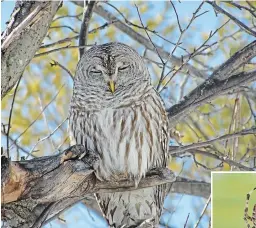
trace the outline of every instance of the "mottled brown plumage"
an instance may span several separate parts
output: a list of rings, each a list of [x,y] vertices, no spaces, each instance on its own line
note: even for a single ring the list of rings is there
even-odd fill
[[[102,180],[132,178],[136,185],[149,169],[166,166],[168,141],[167,126],[167,116],[161,98],[150,83],[150,75],[141,57],[132,48],[120,43],[110,43],[93,47],[85,53],[78,64],[74,84],[74,90],[70,110],[70,133],[73,144],[83,144],[89,149],[99,154],[101,158],[100,165],[96,172],[97,177]],[[143,227],[151,227],[158,224],[165,195],[165,185],[156,187],[127,192],[108,194],[97,194],[96,196],[103,213],[111,226],[118,227],[135,227],[139,225]],[[141,223],[147,218],[148,222]]]

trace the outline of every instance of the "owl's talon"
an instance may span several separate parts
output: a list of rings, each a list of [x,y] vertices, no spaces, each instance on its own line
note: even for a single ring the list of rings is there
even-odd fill
[[[74,159],[78,157],[80,160],[80,158],[83,154],[83,158],[85,156],[87,152],[86,151],[85,147],[82,145],[75,145],[71,147],[64,151],[63,155],[60,162],[61,164],[66,161],[69,160]]]
[[[83,159],[81,158],[84,158],[86,154],[86,152],[85,152],[81,154],[78,159],[81,160]]]

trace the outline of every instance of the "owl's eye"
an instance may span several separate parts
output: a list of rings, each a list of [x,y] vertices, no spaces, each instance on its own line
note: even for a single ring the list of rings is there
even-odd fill
[[[102,75],[102,71],[101,70],[91,69],[89,72],[90,75],[94,76],[98,76]]]
[[[129,69],[130,65],[128,63],[127,65],[123,65],[123,66],[118,68],[119,71],[124,71],[128,69]]]

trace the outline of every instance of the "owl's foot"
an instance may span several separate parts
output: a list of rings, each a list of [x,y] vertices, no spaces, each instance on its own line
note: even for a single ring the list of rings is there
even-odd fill
[[[86,154],[86,150],[84,146],[80,145],[74,145],[67,149],[63,152],[63,155],[61,159],[61,163],[66,162],[64,161],[75,159],[84,154]]]
[[[82,145],[75,145],[65,150],[61,159],[61,163],[63,163],[68,160],[77,159],[82,160],[86,165],[87,163],[89,169],[90,168],[92,167],[94,170],[98,168],[100,156],[96,153],[90,150],[86,150],[84,146]]]

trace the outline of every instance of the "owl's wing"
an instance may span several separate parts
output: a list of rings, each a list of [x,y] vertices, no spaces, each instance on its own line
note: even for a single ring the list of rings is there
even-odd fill
[[[159,93],[154,88],[155,94],[158,98],[160,102],[160,107],[159,107],[161,115],[160,114],[161,120],[161,127],[160,140],[162,151],[164,157],[163,158],[163,167],[166,167],[168,159],[168,154],[169,142],[170,138],[168,126],[168,118],[164,103],[164,102]]]
[[[164,122],[163,122],[161,138],[160,141],[161,139],[161,144],[164,155],[163,164],[164,167],[166,167],[168,160],[168,151],[169,141],[168,126],[168,122],[167,118],[164,117]]]

